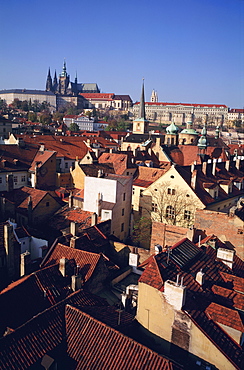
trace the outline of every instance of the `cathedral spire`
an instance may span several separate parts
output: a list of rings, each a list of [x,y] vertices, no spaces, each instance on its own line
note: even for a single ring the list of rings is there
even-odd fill
[[[52,80],[50,71],[50,67],[49,67],[47,79],[46,84],[46,91],[52,91]]]
[[[140,101],[139,114],[138,118],[146,119],[145,116],[145,102],[144,87],[144,77],[143,79],[142,88],[141,97]]]
[[[67,75],[66,66],[66,62],[64,58],[64,60],[63,67],[61,75],[62,77],[66,77]]]

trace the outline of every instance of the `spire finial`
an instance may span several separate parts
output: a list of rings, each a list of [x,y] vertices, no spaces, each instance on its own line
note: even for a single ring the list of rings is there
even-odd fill
[[[145,119],[145,102],[144,87],[144,77],[142,80],[142,89],[140,103],[139,114],[139,118],[141,118]]]

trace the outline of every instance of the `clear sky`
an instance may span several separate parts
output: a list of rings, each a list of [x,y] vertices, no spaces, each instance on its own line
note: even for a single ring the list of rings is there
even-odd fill
[[[145,78],[145,88],[146,100],[150,100],[152,89],[156,89],[160,102],[208,103],[225,104],[232,108],[244,108],[244,0],[63,0],[1,0],[1,15],[0,28],[1,40],[0,63],[0,89],[24,88],[31,89],[44,89],[49,66],[53,77],[55,69],[61,74],[64,57],[67,64],[67,70],[73,82],[77,70],[78,82],[96,82],[103,92],[112,92],[118,94],[129,94],[135,102],[140,99],[142,78]]]

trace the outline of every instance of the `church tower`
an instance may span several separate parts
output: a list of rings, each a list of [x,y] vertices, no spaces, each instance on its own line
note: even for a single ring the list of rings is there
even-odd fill
[[[70,79],[69,75],[67,74],[66,67],[66,61],[64,60],[63,68],[62,72],[59,76],[59,93],[63,95],[66,95],[67,93],[67,89],[69,85]]]
[[[58,92],[58,84],[56,70],[55,71],[53,82],[53,91],[54,93]]]
[[[52,91],[52,80],[50,72],[50,66],[49,68],[46,84],[46,91]]]
[[[139,108],[139,111],[138,118],[133,121],[133,133],[136,134],[141,134],[148,133],[148,127],[149,123],[147,119],[146,121],[145,108],[145,104],[144,85],[144,79],[143,79],[141,96]]]
[[[151,96],[151,100],[150,101],[154,103],[157,103],[158,101],[158,97],[157,93],[153,88]]]

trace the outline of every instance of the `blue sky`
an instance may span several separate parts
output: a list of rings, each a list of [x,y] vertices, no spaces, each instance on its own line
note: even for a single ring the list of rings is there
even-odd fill
[[[1,39],[0,66],[0,89],[21,88],[44,89],[49,65],[53,76],[56,68],[58,74],[61,72],[64,58],[66,58],[67,70],[73,82],[77,70],[78,82],[96,82],[103,92],[113,92],[117,94],[129,94],[135,102],[140,99],[142,78],[145,78],[146,101],[150,99],[152,89],[157,90],[159,101],[176,102],[225,104],[232,108],[244,108],[244,0],[234,0],[98,0],[89,1],[81,0],[2,0],[0,29]]]

